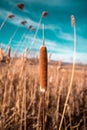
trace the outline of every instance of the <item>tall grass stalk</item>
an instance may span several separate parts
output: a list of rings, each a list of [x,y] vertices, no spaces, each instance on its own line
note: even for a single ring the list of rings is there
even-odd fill
[[[60,125],[59,125],[59,130],[61,130],[64,116],[66,110],[66,107],[69,99],[70,93],[71,92],[72,84],[73,84],[74,72],[75,71],[75,59],[76,59],[76,26],[75,23],[74,24],[73,26],[74,26],[74,53],[73,53],[73,66],[72,66],[72,74],[71,74],[71,80],[70,81],[69,89],[67,94],[66,101],[65,100],[64,109],[63,109],[62,117],[61,117]],[[74,19],[75,20],[75,19]],[[75,22],[75,21],[74,22]]]

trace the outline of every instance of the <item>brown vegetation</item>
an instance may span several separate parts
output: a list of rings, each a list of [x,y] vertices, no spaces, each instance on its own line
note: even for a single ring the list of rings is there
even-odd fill
[[[35,60],[32,60],[24,62],[24,60],[20,59],[15,60],[13,59],[11,63],[11,64],[0,63],[0,130],[23,130],[21,129],[27,130],[31,130],[42,129],[42,120],[41,122],[40,114],[43,108],[40,106],[44,106],[40,103],[40,97],[41,95],[39,89],[40,91],[39,76],[40,78],[39,71],[39,63],[35,62]],[[70,65],[66,65],[65,67],[64,63],[60,69],[59,70],[57,64],[50,63],[48,66],[48,85],[47,90],[45,96],[45,115],[45,130],[58,130],[63,109],[70,82],[71,74],[71,70],[72,66]],[[65,113],[63,122],[61,130],[86,130],[87,128],[87,66],[76,66],[74,78],[73,83],[72,90],[70,94],[69,100],[67,104],[67,108]]]
[[[40,90],[41,92],[45,92],[47,88],[47,50],[45,46],[43,46],[45,45],[41,46],[40,51]]]

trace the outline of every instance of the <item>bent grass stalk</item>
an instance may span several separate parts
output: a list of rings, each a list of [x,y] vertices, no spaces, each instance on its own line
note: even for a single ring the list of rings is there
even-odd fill
[[[75,65],[76,51],[76,28],[75,21],[74,20],[76,19],[73,19],[72,20],[72,24],[74,27],[74,47],[73,60],[72,72],[71,77],[69,88],[68,92],[65,103],[62,115],[59,127],[59,130],[61,130],[62,125],[64,116],[66,109],[67,104],[69,99],[69,97],[71,90],[73,82],[74,73],[75,69]],[[74,16],[72,17],[74,18]]]
[[[4,20],[0,26],[0,30],[2,30],[3,26],[4,26],[8,19],[8,15],[7,15]],[[14,7],[12,7],[10,11],[12,14],[12,12],[14,9]]]
[[[17,32],[20,26],[17,26],[15,30],[10,38],[10,39],[7,45],[6,46],[4,53],[6,53],[6,50],[8,46],[11,46],[11,43]]]
[[[15,6],[11,7],[10,12],[11,14],[13,11],[16,7],[22,10],[23,10],[24,6],[25,5],[20,3]],[[7,15],[4,20],[0,26],[0,30],[2,30],[3,27],[8,19],[9,18],[13,18],[8,16],[10,15]]]
[[[26,34],[27,30],[25,30],[20,39],[16,48],[14,52],[14,56],[17,52],[19,47],[21,47],[21,42],[24,38]]]
[[[22,123],[24,118],[24,130],[26,130],[26,78],[24,79],[25,81],[23,88],[23,96],[21,109],[21,125],[20,129],[22,129]],[[24,116],[23,117],[23,115],[24,115]]]
[[[38,31],[40,27],[41,22],[43,18],[43,17],[47,17],[48,13],[49,12],[43,11],[40,17],[40,19],[38,23],[37,28],[32,41],[30,45],[29,52],[30,53],[32,47],[35,41]],[[44,29],[43,30],[44,32]]]

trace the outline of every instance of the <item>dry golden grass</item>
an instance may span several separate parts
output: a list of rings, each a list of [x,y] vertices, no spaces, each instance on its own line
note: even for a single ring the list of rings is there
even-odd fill
[[[15,60],[13,59],[11,63],[11,64],[0,63],[0,130],[23,130],[21,129],[27,130],[31,130],[42,129],[42,122],[39,114],[42,109],[38,109],[41,108],[42,104],[40,104],[40,86],[39,81],[40,83],[39,67],[39,63],[35,62],[35,60],[27,61],[26,62],[22,59]],[[53,65],[54,64],[50,64],[49,66],[48,64],[48,85],[47,90],[45,96],[45,123],[45,129],[48,130],[58,130],[66,97],[68,91],[68,87],[70,83],[71,74],[71,70],[72,66],[66,65],[67,66],[63,65],[62,66],[59,70],[57,64]],[[61,130],[86,130],[87,128],[87,66],[76,66],[74,79],[71,93],[70,94],[69,100],[67,104],[66,103],[67,107],[64,117],[64,119]],[[38,121],[39,118],[39,123]]]

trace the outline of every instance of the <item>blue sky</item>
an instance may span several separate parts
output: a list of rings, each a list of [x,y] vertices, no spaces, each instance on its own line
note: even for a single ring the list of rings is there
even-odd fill
[[[42,25],[44,22],[45,28],[45,32],[44,30],[45,38],[45,43],[47,47],[48,53],[48,54],[52,53],[52,59],[58,60],[62,60],[66,62],[72,62],[73,56],[73,29],[71,25],[70,15],[71,17],[72,13],[75,17],[76,21],[76,25],[77,49],[76,62],[82,63],[86,63],[87,65],[87,1],[85,0],[52,0],[54,1],[48,0],[20,0],[0,0],[0,27],[6,17],[12,12],[15,16],[13,19],[7,19],[3,27],[0,31],[0,45],[5,51],[6,46],[9,42],[9,41],[17,27],[18,27],[17,33],[16,33],[11,42],[11,48],[14,53],[16,49],[19,54],[24,52],[27,47],[30,49],[31,48],[32,55],[36,55],[39,54],[39,50],[42,43]],[[43,18],[38,32],[37,36],[33,45],[34,46],[31,46],[32,40],[34,36],[35,32],[35,30],[31,32],[27,29],[29,25],[33,25],[36,29],[41,15],[44,10],[48,11],[48,16],[47,18]],[[25,6],[23,10],[18,9],[15,5],[19,3],[24,3]],[[27,24],[24,26],[19,23],[22,21],[27,19]],[[23,32],[26,32],[23,38],[22,35],[25,33]],[[15,8],[12,10],[13,6]]]

